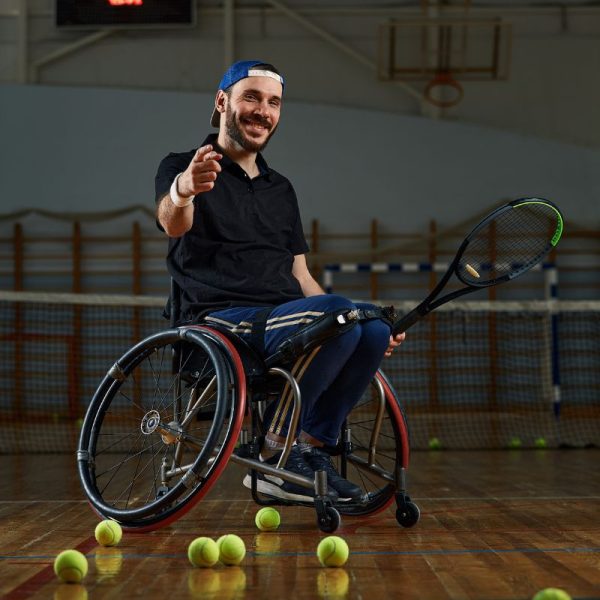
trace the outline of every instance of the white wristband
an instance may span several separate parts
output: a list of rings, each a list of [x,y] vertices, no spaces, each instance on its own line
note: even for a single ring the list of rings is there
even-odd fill
[[[170,198],[173,203],[177,206],[181,208],[188,206],[192,203],[194,199],[194,195],[187,197],[180,197],[178,193],[177,186],[178,179],[183,173],[179,173],[175,178],[171,186],[170,191]]]

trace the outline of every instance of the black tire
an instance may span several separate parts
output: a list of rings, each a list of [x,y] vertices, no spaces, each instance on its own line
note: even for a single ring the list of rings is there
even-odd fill
[[[402,506],[397,508],[396,513],[396,518],[398,523],[402,526],[406,528],[412,527],[419,521],[420,517],[420,511],[417,505],[411,501],[406,501],[408,502],[404,502]]]
[[[320,530],[326,533],[332,533],[336,531],[339,527],[341,523],[341,519],[339,511],[335,508],[331,506],[326,506],[323,514],[317,514],[317,524]]]
[[[342,515],[364,515],[376,513],[388,507],[394,499],[396,488],[394,477],[397,465],[407,466],[409,441],[407,424],[398,399],[389,381],[379,370],[372,384],[365,392],[346,419],[346,428],[350,430],[351,444],[351,452],[347,454],[343,443],[344,431],[336,455],[332,457],[337,469],[344,477],[360,486],[366,492],[362,502],[337,503],[336,506]],[[379,432],[375,445],[376,451],[373,458],[374,470],[368,466],[370,442],[377,420],[381,391],[384,397],[384,408]],[[375,469],[379,469],[385,474],[386,478],[377,473]]]
[[[92,399],[84,420],[78,448],[78,465],[81,482],[93,508],[102,517],[115,519],[128,529],[149,530],[168,524],[188,511],[213,484],[233,450],[232,436],[237,438],[236,421],[236,375],[223,349],[205,333],[196,328],[167,330],[150,336],[126,352],[107,373]],[[184,422],[185,411],[194,406],[198,406],[192,417]]]

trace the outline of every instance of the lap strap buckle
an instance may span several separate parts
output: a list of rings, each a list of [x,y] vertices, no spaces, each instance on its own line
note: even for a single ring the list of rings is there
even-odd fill
[[[342,313],[336,316],[336,320],[339,324],[343,325],[351,322],[360,320],[360,313],[359,309],[353,309],[345,313]]]
[[[350,311],[346,316],[351,320],[366,321],[376,319],[382,319],[392,326],[396,319],[396,312],[393,306],[383,307],[374,306],[369,308],[360,308]],[[352,313],[356,313],[356,315],[349,316]]]

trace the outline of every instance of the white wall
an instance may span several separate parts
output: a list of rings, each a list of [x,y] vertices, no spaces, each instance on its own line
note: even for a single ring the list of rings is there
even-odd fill
[[[58,31],[53,22],[53,0],[5,0],[0,3],[0,82],[13,83],[25,80],[48,85],[104,87],[214,93],[229,51],[237,58],[256,57],[274,62],[284,73],[288,81],[287,99],[294,101],[373,110],[416,116],[423,114],[424,106],[400,85],[379,81],[376,72],[363,62],[376,66],[379,54],[379,27],[393,19],[403,22],[424,16],[418,2],[373,2],[366,0],[285,0],[236,0],[231,45],[226,42],[222,0],[198,0],[198,23],[188,29],[119,31],[58,57],[54,54],[86,41],[93,31]],[[439,118],[484,126],[590,147],[600,148],[600,7],[585,0],[563,0],[555,6],[541,0],[506,0],[495,5],[494,0],[478,0],[465,16],[476,20],[500,18],[513,26],[509,75],[507,81],[463,82],[465,93],[463,101],[455,107],[441,111]],[[276,7],[284,6],[319,30],[336,38],[363,58],[361,63]],[[489,31],[470,42],[470,63],[488,61]],[[459,3],[447,3],[436,9],[440,17],[463,18]],[[419,38],[406,44],[407,62],[418,61]],[[24,22],[18,19],[17,7],[26,2],[29,14]],[[419,81],[410,83],[419,94],[427,82]]]
[[[478,126],[382,112],[293,102],[285,103],[281,125],[265,154],[271,166],[289,177],[297,189],[304,219],[319,218],[327,230],[364,230],[371,218],[377,218],[394,231],[423,230],[430,217],[450,226],[482,211],[502,199],[536,195],[553,199],[563,208],[569,220],[597,228],[600,217],[600,151]],[[102,211],[141,203],[153,208],[155,170],[160,160],[167,152],[188,150],[200,144],[208,131],[213,94],[205,94],[13,85],[0,85],[0,214],[31,207],[62,211]]]

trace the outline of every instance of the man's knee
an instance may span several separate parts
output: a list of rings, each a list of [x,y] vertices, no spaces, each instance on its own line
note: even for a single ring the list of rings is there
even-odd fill
[[[339,310],[351,310],[355,307],[354,303],[348,299],[346,297],[334,294],[325,294],[323,295],[311,297],[310,298],[319,308],[322,312],[331,312]]]
[[[361,345],[367,345],[374,350],[384,349],[388,347],[391,331],[390,326],[384,321],[380,319],[373,319],[362,323],[361,324]]]

